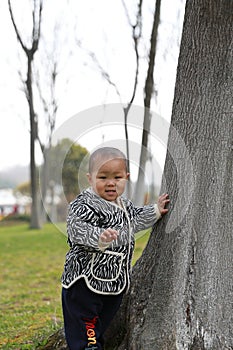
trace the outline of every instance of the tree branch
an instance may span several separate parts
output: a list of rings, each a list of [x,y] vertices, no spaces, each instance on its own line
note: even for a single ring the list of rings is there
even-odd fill
[[[26,54],[27,55],[28,55],[28,51],[29,51],[27,47],[24,44],[20,35],[14,19],[13,11],[12,10],[11,2],[12,1],[8,0],[8,6],[9,10],[12,23],[17,37],[17,39],[19,42],[23,50]]]
[[[39,41],[41,30],[42,8],[43,10],[43,0],[40,0],[38,16],[38,20],[37,17],[37,5],[36,0],[34,0],[34,7],[32,15],[33,17],[33,22],[32,41],[32,48],[31,50],[33,55],[38,49]]]
[[[139,57],[138,44],[141,37],[142,29],[142,8],[143,0],[139,0],[138,7],[138,9],[136,17],[136,23],[133,25],[131,22],[127,8],[124,0],[122,0],[122,2],[125,12],[128,22],[132,29],[132,36],[134,43],[134,47],[136,59],[136,70],[132,95],[130,100],[127,105],[127,110],[129,110],[134,100],[136,92],[138,82],[139,66]]]

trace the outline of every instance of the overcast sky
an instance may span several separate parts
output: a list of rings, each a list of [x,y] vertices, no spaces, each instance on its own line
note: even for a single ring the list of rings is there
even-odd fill
[[[57,90],[57,94],[59,106],[56,125],[58,129],[75,114],[90,109],[95,110],[96,106],[120,102],[115,90],[103,78],[95,65],[90,59],[87,50],[94,52],[99,62],[110,75],[111,79],[118,88],[123,102],[127,102],[131,96],[133,79],[135,70],[135,58],[132,44],[131,33],[121,1],[117,0],[84,1],[80,0],[50,0],[45,2],[43,29],[43,39],[48,51],[55,50],[59,59],[59,72]],[[0,130],[0,170],[17,164],[24,165],[29,164],[29,122],[28,107],[21,86],[17,71],[22,68],[25,73],[25,61],[21,50],[16,40],[8,12],[7,1],[0,1],[0,35],[1,45],[0,68],[0,91],[1,95],[0,104],[1,125]],[[153,103],[153,110],[169,122],[171,110],[178,54],[178,47],[184,12],[184,0],[162,0],[162,20],[160,28],[160,38],[157,59],[155,69],[156,76],[155,81],[158,92],[157,103]],[[29,0],[13,0],[12,6],[24,40],[30,33],[30,15],[27,11]],[[99,134],[87,131],[83,138],[84,146],[89,149],[98,146],[105,136],[105,142],[109,137],[116,137],[117,128],[104,130],[105,119],[99,121],[102,126],[98,126]],[[144,10],[143,33],[144,37],[141,44],[140,53],[146,57],[149,46],[149,41],[153,11],[153,2],[146,0]],[[145,76],[142,59],[141,63],[142,71],[140,78],[140,84],[135,104],[143,106],[143,95],[142,88]],[[56,40],[56,46],[54,50],[53,26],[56,21],[59,23]],[[133,20],[133,5],[135,1],[126,1]],[[77,46],[77,39],[82,43],[82,49]]]

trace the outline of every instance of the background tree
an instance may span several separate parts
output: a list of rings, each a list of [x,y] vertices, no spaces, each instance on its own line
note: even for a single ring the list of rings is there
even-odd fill
[[[88,151],[83,147],[67,138],[61,140],[54,146],[52,146],[47,154],[47,180],[48,186],[46,196],[43,201],[43,204],[50,218],[53,222],[66,220],[67,208],[67,204],[79,194],[81,189],[88,186],[88,183],[86,178],[87,168],[87,161]],[[55,194],[59,199],[59,203],[55,204],[50,202],[55,198]],[[43,177],[43,171],[40,176]],[[60,166],[62,163],[62,170]],[[54,215],[51,214],[52,211]]]
[[[155,1],[155,6],[153,22],[150,43],[150,48],[147,74],[145,82],[144,93],[144,116],[142,136],[142,144],[140,156],[138,174],[137,183],[137,187],[141,189],[141,191],[135,191],[134,200],[134,204],[142,205],[144,201],[144,181],[144,172],[148,158],[149,160],[148,149],[149,144],[148,140],[150,132],[151,114],[150,107],[151,109],[151,101],[153,97],[155,91],[154,84],[154,73],[156,50],[158,38],[158,31],[160,19],[161,0]]]
[[[45,118],[45,127],[47,134],[43,141],[38,132],[38,140],[41,150],[43,157],[43,164],[41,170],[42,174],[41,179],[40,189],[41,201],[41,222],[45,221],[46,215],[44,211],[43,203],[45,200],[49,187],[51,188],[48,178],[48,155],[51,148],[52,141],[52,137],[55,127],[58,108],[58,104],[55,91],[56,84],[58,72],[57,67],[58,64],[56,54],[55,56],[50,54],[48,58],[49,65],[46,66],[48,70],[46,75],[48,80],[47,84],[41,84],[41,69],[37,69],[36,74],[35,72],[37,89],[42,106],[43,110],[43,114]],[[42,85],[45,85],[49,90],[43,93]]]
[[[8,6],[12,23],[19,43],[26,57],[27,72],[25,81],[23,71],[23,67],[19,69],[19,74],[23,85],[23,89],[29,106],[30,126],[30,178],[32,202],[31,211],[31,220],[30,227],[39,229],[43,221],[43,207],[41,204],[38,188],[38,172],[35,157],[36,142],[38,142],[42,152],[44,164],[42,169],[43,173],[40,194],[44,202],[48,186],[47,175],[47,157],[51,144],[51,140],[55,125],[58,106],[56,96],[55,89],[58,72],[58,57],[56,48],[56,44],[51,45],[50,52],[48,54],[49,49],[43,41],[42,29],[42,22],[43,0],[33,0],[31,5],[32,7],[32,27],[30,39],[24,32],[25,39],[23,41],[23,35],[20,30],[20,24],[16,22],[13,12],[11,0],[8,0]],[[46,48],[43,50],[44,58],[43,65],[38,58],[41,44]],[[55,24],[54,35],[54,43],[57,39],[58,33],[58,28]],[[46,72],[44,72],[45,63],[46,61]],[[43,132],[40,132],[40,125]]]
[[[122,0],[122,3],[124,7],[127,19],[128,19],[128,23],[132,31],[132,37],[134,45],[135,59],[135,68],[136,66],[135,72],[132,93],[131,97],[123,108],[124,116],[124,124],[125,134],[126,146],[127,168],[130,173],[130,152],[129,139],[128,122],[128,118],[131,107],[135,99],[136,93],[137,87],[138,89],[139,69],[140,58],[139,49],[139,45],[142,35],[142,10],[143,0],[139,0],[137,7],[137,10],[135,18],[135,23],[133,24],[130,19],[129,13],[126,5],[124,1]],[[130,188],[130,183],[128,180],[126,188],[126,193],[128,197],[131,197]]]
[[[15,188],[15,192],[18,192],[22,194],[23,195],[31,196],[31,189],[30,182],[25,182],[20,184]]]
[[[124,104],[121,92],[116,83],[112,78],[110,73],[105,69],[94,52],[90,50],[86,50],[88,55],[94,63],[98,70],[109,85],[113,87],[119,99],[119,101],[122,105],[124,120],[125,144],[126,150],[127,166],[130,173],[130,147],[129,142],[128,119],[129,113],[132,106],[134,102],[139,81],[140,59],[141,59],[139,51],[139,44],[141,40],[142,36],[142,14],[143,0],[139,0],[137,4],[137,9],[135,14],[133,20],[131,20],[129,10],[124,0],[122,0],[122,6],[123,6],[128,25],[131,30],[133,45],[134,52],[135,56],[135,72],[133,76],[132,89],[128,101]],[[127,183],[126,190],[127,196],[131,198],[130,187],[130,179]],[[77,40],[77,43],[80,48],[83,48],[80,40]]]
[[[38,50],[41,31],[41,18],[42,14],[43,4],[42,0],[38,1],[34,0],[33,4],[32,15],[32,23],[31,46],[25,44],[22,38],[16,23],[14,17],[10,0],[8,0],[9,11],[16,35],[17,39],[20,44],[22,49],[26,56],[27,60],[27,67],[26,80],[24,85],[26,98],[28,103],[29,108],[30,126],[30,168],[31,190],[32,199],[31,214],[31,222],[30,224],[32,228],[39,228],[40,226],[39,204],[37,180],[37,174],[35,158],[35,143],[38,137],[38,123],[37,116],[35,110],[34,104],[33,83],[33,62],[35,55]]]
[[[133,279],[130,293],[126,298],[108,336],[110,342],[124,328],[125,334],[123,341],[118,342],[117,350],[147,349],[152,350],[174,349],[211,350],[233,349],[233,323],[231,307],[232,299],[232,217],[233,208],[232,193],[233,188],[232,175],[232,132],[233,128],[232,109],[233,52],[232,47],[233,3],[227,0],[209,0],[204,3],[200,0],[195,1],[187,0],[179,60],[171,124],[162,190],[169,192],[171,201],[169,214],[155,226],[148,244],[141,258],[137,263],[133,271]],[[179,140],[183,140],[186,149],[181,148]],[[192,163],[191,167],[186,167],[189,156]]]
[[[87,167],[85,171],[81,166],[82,162],[83,162],[85,157],[88,155],[88,151],[83,147],[77,144],[73,143],[70,148],[65,158],[64,163],[62,174],[63,186],[66,197],[68,202],[74,199],[80,192],[80,182],[84,183],[88,186],[86,179]],[[82,172],[80,175],[79,168]],[[80,176],[82,177],[80,180]]]

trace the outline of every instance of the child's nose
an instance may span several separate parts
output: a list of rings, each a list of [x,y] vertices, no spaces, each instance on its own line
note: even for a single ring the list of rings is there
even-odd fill
[[[108,185],[115,186],[115,180],[113,179],[109,179],[107,183]]]

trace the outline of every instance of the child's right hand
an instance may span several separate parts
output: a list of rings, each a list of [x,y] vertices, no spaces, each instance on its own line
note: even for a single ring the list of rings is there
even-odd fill
[[[102,232],[102,235],[101,233],[100,238],[101,242],[106,243],[110,243],[115,240],[116,240],[119,234],[118,231],[117,231],[113,229],[109,228]]]

